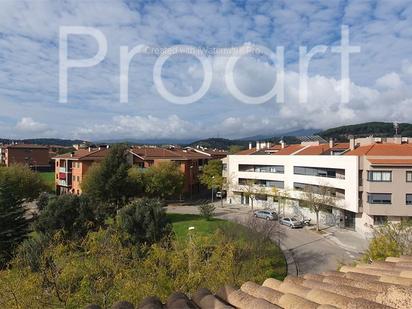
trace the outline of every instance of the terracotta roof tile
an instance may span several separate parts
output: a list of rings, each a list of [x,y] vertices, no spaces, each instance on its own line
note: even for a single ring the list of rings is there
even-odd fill
[[[7,149],[12,148],[21,148],[25,149],[29,148],[36,149],[48,149],[48,147],[43,145],[33,144],[14,144],[10,145],[6,145],[2,147]]]
[[[299,150],[303,149],[305,146],[298,144],[294,144],[292,145],[288,145],[284,148],[273,154],[274,155],[290,155],[294,153]]]
[[[373,165],[386,165],[393,166],[391,165],[400,166],[412,166],[412,159],[368,159],[369,162]]]
[[[353,150],[346,153],[345,155],[370,156],[412,156],[412,145],[408,144],[371,144],[373,145],[361,146]]]
[[[104,158],[108,153],[109,149],[105,148],[101,148],[103,149],[91,149],[90,151],[87,149],[81,149],[70,153],[66,153],[61,155],[55,156],[54,159],[62,159],[83,160],[100,160]]]
[[[207,155],[197,152],[193,150],[185,150],[176,148],[172,149],[153,147],[135,147],[130,150],[134,154],[141,157],[146,160],[155,159],[168,159],[179,160],[202,159],[209,159],[211,158]]]
[[[412,256],[402,256],[398,258],[388,258],[385,262],[380,261],[369,264],[361,264],[355,267],[351,266],[344,266],[338,271],[332,271],[319,274],[307,274],[302,277],[288,276],[282,281],[271,278],[267,279],[262,285],[252,282],[245,282],[240,289],[227,285],[218,290],[214,296],[208,289],[201,289],[193,295],[191,299],[180,293],[174,293],[163,306],[158,298],[147,298],[137,308],[205,308],[209,309],[216,308],[222,309],[227,308],[254,308],[258,309],[285,308],[372,308],[412,308]]]
[[[297,153],[299,155],[321,155],[327,153],[329,154],[330,150],[330,148],[328,144],[320,144],[322,145],[310,146]]]

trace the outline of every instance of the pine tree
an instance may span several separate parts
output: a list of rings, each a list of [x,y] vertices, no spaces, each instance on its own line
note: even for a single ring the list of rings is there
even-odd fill
[[[7,262],[12,256],[12,254],[16,246],[26,238],[28,231],[28,221],[25,216],[26,211],[22,205],[22,201],[17,198],[13,193],[13,187],[11,183],[5,181],[0,184],[0,268],[3,268]]]

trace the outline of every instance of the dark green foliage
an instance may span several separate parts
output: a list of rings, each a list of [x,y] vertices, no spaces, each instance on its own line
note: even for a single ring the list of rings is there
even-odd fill
[[[339,141],[343,141],[347,140],[348,136],[352,135],[356,137],[362,137],[371,135],[384,137],[393,136],[395,133],[393,123],[385,122],[369,122],[365,123],[338,127],[329,129],[318,133],[321,136],[327,139],[329,138],[333,138]],[[406,123],[400,123],[398,133],[404,136],[412,136],[412,124]]]
[[[99,225],[100,221],[97,216],[95,207],[86,196],[68,195],[63,195],[51,200],[40,214],[34,226],[35,230],[47,235],[51,235],[60,230],[63,235],[66,239],[80,238],[87,234],[88,231],[94,229]]]
[[[39,177],[28,168],[20,165],[16,165],[11,167],[0,167],[0,268],[4,266],[12,256],[13,252],[17,245],[25,239],[29,230],[29,223],[26,217],[26,210],[23,206],[23,202],[36,198],[39,193],[44,187]]]
[[[121,209],[116,220],[119,230],[127,235],[127,240],[134,244],[144,244],[142,243],[152,244],[162,239],[166,236],[170,234],[172,230],[172,226],[167,216],[162,203],[157,199],[152,199],[144,198],[135,201]]]
[[[49,201],[52,196],[52,195],[46,192],[42,192],[37,199],[36,204],[38,211],[41,212],[47,205]]]
[[[206,203],[208,204],[203,204],[199,206],[200,213],[206,220],[210,220],[213,216],[214,215],[215,207],[213,204],[210,204]]]
[[[31,238],[24,240],[20,245],[17,250],[16,258],[20,267],[29,267],[33,272],[39,271],[41,263],[42,256],[44,251],[47,247],[49,243],[49,237],[42,233],[38,233],[38,234]]]
[[[221,160],[210,160],[204,167],[201,176],[199,177],[202,184],[206,185],[209,189],[216,188],[221,188],[223,183],[223,179],[222,175],[223,165]]]
[[[130,167],[127,161],[127,146],[118,144],[112,147],[107,155],[100,164],[93,166],[88,172],[82,183],[82,190],[93,200],[99,202],[112,204],[113,208],[113,213],[128,202],[129,198],[135,194],[133,185],[128,176],[128,171]]]

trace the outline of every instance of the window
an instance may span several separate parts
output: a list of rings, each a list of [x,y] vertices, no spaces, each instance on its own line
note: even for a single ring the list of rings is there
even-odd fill
[[[58,174],[56,174],[56,179],[58,179]]]
[[[239,185],[248,185],[246,186],[254,185],[262,187],[275,187],[281,189],[285,188],[284,187],[284,183],[283,181],[255,179],[251,179],[239,178],[239,182],[238,180]]]
[[[412,194],[406,194],[406,205],[412,205]]]
[[[389,193],[368,193],[368,203],[371,204],[391,204],[391,194]]]
[[[267,195],[259,194],[258,193],[255,197],[256,200],[259,201],[267,201]]]
[[[390,171],[368,171],[368,181],[373,182],[391,182],[392,180],[392,172]]]
[[[387,223],[387,220],[388,222],[387,216],[374,216],[374,225],[383,225]]]
[[[274,173],[279,173],[283,174],[284,172],[284,166],[282,165],[252,165],[240,164],[239,167],[239,171],[242,172],[255,172]]]
[[[59,160],[56,160],[56,167],[59,167]]]
[[[412,171],[407,171],[406,174],[406,181],[408,182],[412,182]]]
[[[80,176],[77,176],[77,182],[80,182]]]
[[[222,167],[223,171],[227,171],[227,164],[222,164]]]
[[[311,167],[295,166],[294,169],[294,174],[300,175],[313,176],[320,177],[335,178],[344,179],[345,177],[345,171],[342,169],[335,169],[325,168]]]

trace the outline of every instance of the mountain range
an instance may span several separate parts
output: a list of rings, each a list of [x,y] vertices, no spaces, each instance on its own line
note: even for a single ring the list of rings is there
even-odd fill
[[[118,143],[141,144],[141,145],[148,144],[164,145],[175,144],[186,146],[195,146],[199,145],[205,147],[212,148],[227,149],[232,146],[246,147],[249,142],[254,142],[258,140],[269,141],[276,143],[283,138],[288,144],[299,142],[298,136],[305,136],[318,135],[327,140],[331,137],[337,141],[346,141],[350,135],[357,137],[361,137],[371,135],[384,137],[387,136],[393,136],[395,132],[394,124],[390,122],[368,122],[359,124],[341,126],[324,130],[314,129],[304,129],[270,135],[257,135],[237,139],[215,138],[210,138],[197,140],[193,139],[116,139],[92,141],[96,144],[109,144]],[[19,142],[46,145],[51,145],[70,146],[74,144],[78,144],[84,142],[80,140],[49,138],[38,138],[17,140],[3,139],[0,138],[0,143],[7,144],[13,142]],[[397,133],[403,136],[412,136],[412,124],[408,123],[399,123],[397,126]]]

